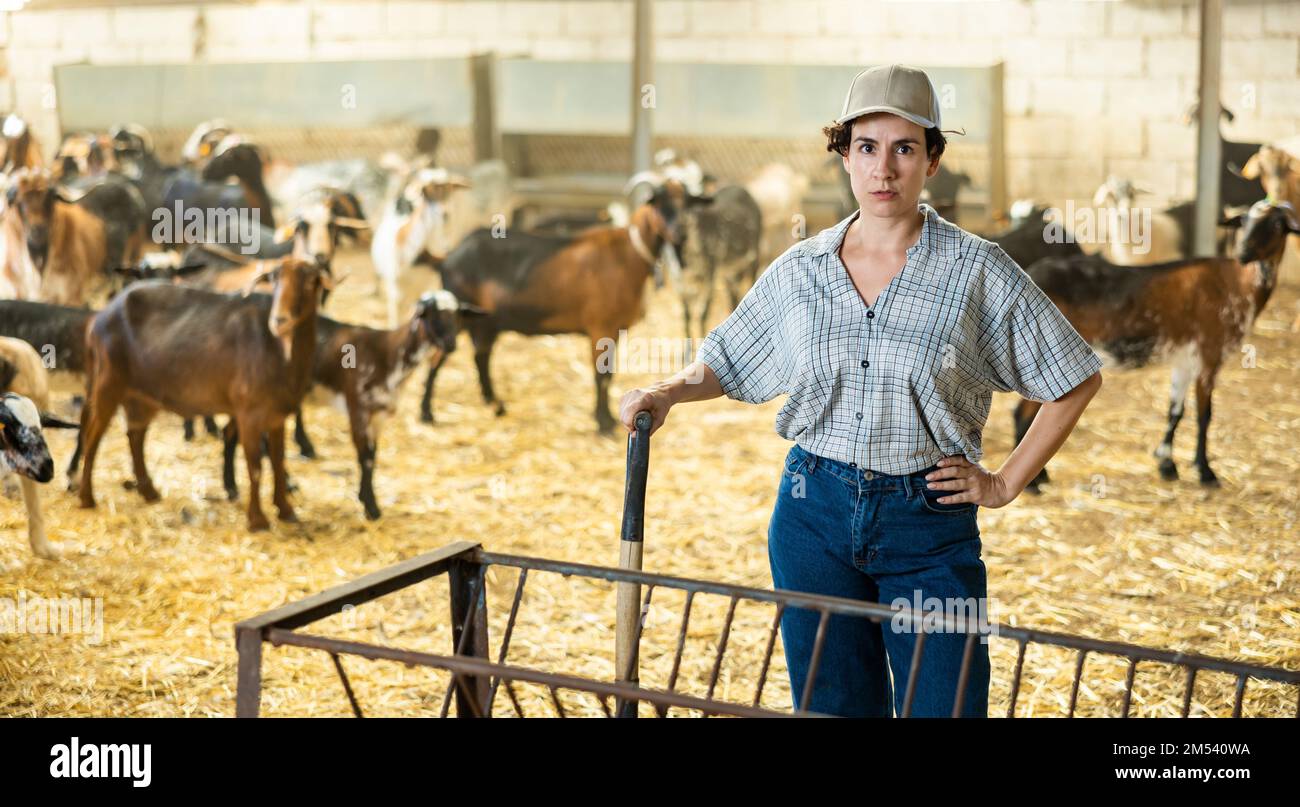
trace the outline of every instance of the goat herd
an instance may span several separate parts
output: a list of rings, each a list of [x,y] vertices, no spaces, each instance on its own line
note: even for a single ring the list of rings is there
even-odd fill
[[[197,418],[216,434],[215,415],[225,414],[223,482],[230,500],[236,500],[235,451],[242,444],[248,472],[248,528],[270,527],[260,503],[261,456],[269,455],[274,502],[281,520],[295,520],[284,463],[286,419],[295,415],[295,440],[304,456],[315,456],[303,422],[302,404],[313,384],[342,396],[360,469],[359,498],[369,519],[381,516],[372,484],[379,432],[410,373],[427,364],[420,419],[432,422],[434,378],[462,329],[470,332],[483,400],[503,415],[488,369],[499,334],[585,334],[591,343],[597,426],[606,433],[617,425],[608,404],[610,376],[599,363],[609,344],[644,316],[646,280],[670,277],[680,299],[686,336],[704,333],[715,282],[725,286],[733,309],[768,260],[788,246],[791,221],[808,183],[783,166],[771,166],[746,187],[710,188],[698,164],[661,153],[656,169],[628,182],[639,204],[568,232],[553,222],[502,236],[501,224],[473,229],[448,250],[448,210],[470,183],[425,159],[342,162],[278,170],[260,146],[217,120],[200,125],[182,147],[182,165],[160,163],[148,132],[135,125],[67,137],[49,167],[25,122],[11,115],[2,126],[4,193],[0,226],[0,467],[21,477],[33,552],[45,558],[57,554],[46,539],[34,482],[50,482],[54,467],[40,429],[78,427],[50,416],[47,368],[85,375],[78,445],[67,478],[83,507],[94,507],[93,470],[100,443],[118,407],[123,408],[137,491],[147,502],[159,498],[144,461],[145,432],[160,409],[181,415],[189,438]],[[1169,353],[1175,357],[1168,430],[1157,453],[1163,477],[1176,478],[1170,449],[1188,387],[1195,379],[1199,429],[1196,462],[1202,483],[1215,484],[1205,447],[1214,379],[1270,297],[1289,233],[1300,233],[1295,211],[1300,161],[1283,149],[1263,147],[1250,166],[1268,196],[1221,222],[1241,232],[1221,241],[1221,254],[1137,266],[1121,244],[1087,255],[1069,234],[1050,239],[1041,208],[992,238],[1037,282],[1087,340],[1125,364],[1139,365]],[[387,329],[340,323],[319,312],[338,282],[333,258],[344,238],[369,247],[388,315]],[[422,294],[406,321],[398,320],[402,284],[421,264],[441,277],[441,288]],[[1112,179],[1098,192],[1125,214],[1133,210],[1133,185]],[[1026,431],[1038,404],[1023,401],[1016,411],[1016,439]],[[288,215],[277,211],[276,198],[297,200]]]

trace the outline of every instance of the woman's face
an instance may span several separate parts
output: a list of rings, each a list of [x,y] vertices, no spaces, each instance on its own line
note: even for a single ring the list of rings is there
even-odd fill
[[[853,121],[851,141],[844,162],[845,170],[849,173],[854,197],[864,214],[884,218],[894,218],[915,212],[926,179],[938,171],[939,157],[932,160],[926,156],[925,131],[920,125],[888,112],[875,112]]]

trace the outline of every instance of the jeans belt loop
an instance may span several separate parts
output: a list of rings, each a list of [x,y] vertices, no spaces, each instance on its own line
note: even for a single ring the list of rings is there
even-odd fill
[[[905,474],[903,477],[903,482],[907,498],[909,501],[913,498],[914,492],[913,488],[914,484],[919,484],[922,480],[915,480],[911,474]]]
[[[808,452],[807,470],[811,473],[815,473],[816,467],[818,460],[818,455]]]

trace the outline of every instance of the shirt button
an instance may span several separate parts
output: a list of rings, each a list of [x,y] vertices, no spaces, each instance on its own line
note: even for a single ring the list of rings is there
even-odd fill
[[[869,361],[865,360],[860,361],[861,367],[865,368],[869,367]]]
[[[856,419],[861,420],[863,417],[863,413],[859,412],[855,414]]]
[[[866,315],[869,318],[874,318],[874,312],[872,311],[868,311]]]

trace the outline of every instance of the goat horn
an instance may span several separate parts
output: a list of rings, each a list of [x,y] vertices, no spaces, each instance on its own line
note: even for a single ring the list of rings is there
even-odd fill
[[[370,223],[363,219],[350,217],[334,217],[333,222],[338,226],[356,229],[367,229],[371,227]]]
[[[276,267],[260,269],[246,284],[243,288],[241,294],[246,297],[252,294],[256,286],[264,280],[274,276],[279,272],[279,266],[274,266]]]
[[[40,413],[40,423],[43,428],[72,429],[79,429],[81,424],[65,421],[47,413]]]
[[[657,171],[647,170],[638,173],[634,175],[629,179],[624,188],[624,195],[630,194],[638,184],[645,182],[657,186],[662,185],[665,180],[663,175]]]

